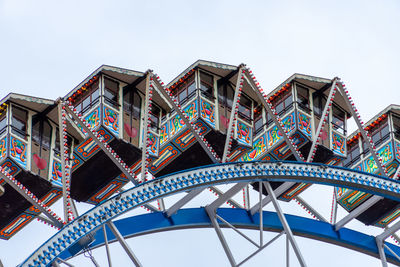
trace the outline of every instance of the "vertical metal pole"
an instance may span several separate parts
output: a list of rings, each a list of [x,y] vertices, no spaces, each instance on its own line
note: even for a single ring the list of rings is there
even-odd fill
[[[221,230],[215,216],[215,212],[214,210],[209,208],[210,207],[206,207],[206,210],[212,224],[223,247],[224,250],[232,267],[236,267],[236,263],[231,251]]]
[[[104,236],[105,244],[107,256],[108,264],[109,267],[112,267],[111,256],[110,252],[109,247],[107,236],[105,224],[103,224],[102,229],[103,227],[103,232]]]
[[[251,209],[250,208],[250,198],[249,185],[248,185],[243,189],[244,199],[244,208],[247,210]]]
[[[142,148],[141,172],[141,181],[145,181],[146,177],[147,161],[147,152],[148,154],[147,147],[148,142],[147,140],[148,136],[149,112],[150,99],[149,101],[150,82],[151,72],[147,72],[146,76],[145,97],[145,108],[143,126]]]
[[[289,240],[288,236],[286,236],[286,267],[289,267],[290,265],[290,255],[289,255],[290,253]]]
[[[333,200],[333,204],[331,218],[331,224],[336,224],[337,216],[337,210],[338,206],[337,199],[337,194],[336,187],[334,187],[334,190],[333,195],[334,193]]]
[[[58,105],[58,122],[59,130],[60,150],[61,163],[62,173],[62,191],[63,203],[64,217],[64,221],[67,222],[69,221],[68,206],[67,192],[66,189],[67,188],[66,181],[66,174],[65,157],[64,142],[63,121],[62,115],[63,113],[62,104],[61,100],[59,100]]]
[[[260,247],[263,246],[263,214],[262,205],[260,205],[259,212],[259,221],[260,241]],[[263,201],[262,200],[262,184],[263,184],[260,180],[259,185],[259,202]]]
[[[281,209],[279,203],[278,203],[274,192],[269,182],[264,182],[264,185],[270,196],[275,209],[281,222],[285,232],[292,246],[300,264],[303,267],[307,266],[302,256],[299,248],[297,243],[294,238],[293,234],[289,225],[288,224],[284,214]]]
[[[135,266],[139,266],[142,267],[142,265],[134,254],[129,246],[121,234],[116,227],[112,221],[108,221],[107,224],[125,251],[129,257],[135,265]]]
[[[376,237],[376,242],[380,258],[381,259],[382,267],[388,267],[386,257],[384,250],[383,243],[383,241],[377,238]]]

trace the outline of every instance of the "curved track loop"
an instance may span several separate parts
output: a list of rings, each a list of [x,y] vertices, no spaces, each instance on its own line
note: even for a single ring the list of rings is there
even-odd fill
[[[181,209],[175,214],[168,218],[161,212],[147,214],[134,216],[115,221],[113,222],[126,239],[136,236],[181,229],[208,228],[213,228],[212,224],[206,212],[205,208],[191,208],[189,209]],[[379,259],[379,255],[374,236],[367,235],[350,229],[343,228],[336,232],[330,223],[293,215],[286,215],[286,218],[294,234],[299,236],[322,241],[344,247],[373,256]],[[259,230],[259,214],[257,213],[252,216],[246,209],[219,208],[216,213],[237,228],[244,229]],[[283,228],[278,216],[275,212],[263,211],[263,231],[282,232]],[[104,245],[104,236],[102,231],[98,231],[95,235],[95,240],[89,247],[93,249]],[[386,256],[389,262],[399,265],[400,261],[392,254],[388,251]],[[400,247],[387,242],[387,244],[396,254],[400,254]],[[116,241],[115,236],[107,229],[107,239],[109,243]],[[72,256],[67,249],[60,256],[61,259],[66,260]],[[222,221],[220,227],[227,227]]]
[[[242,182],[267,181],[281,181],[304,182],[338,186],[359,190],[400,201],[400,182],[375,175],[348,169],[318,164],[291,162],[240,162],[236,163],[216,164],[179,172],[141,184],[122,193],[98,205],[64,227],[34,252],[29,258],[25,260],[22,266],[46,266],[56,259],[60,254],[87,234],[97,229],[105,223],[134,208],[139,207],[144,204],[166,196],[196,188],[214,185]]]

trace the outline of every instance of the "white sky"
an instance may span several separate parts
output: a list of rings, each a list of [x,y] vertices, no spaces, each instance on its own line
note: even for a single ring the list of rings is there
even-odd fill
[[[244,61],[253,71],[267,93],[295,72],[330,78],[338,76],[345,81],[365,122],[389,104],[400,104],[400,96],[398,82],[400,67],[400,4],[399,0],[387,1],[264,1],[105,1],[62,1],[0,0],[0,99],[10,92],[20,93],[54,99],[67,93],[102,63],[142,71],[153,69],[166,83],[197,59],[202,59],[237,65]],[[197,230],[147,236],[130,240],[133,249],[145,266],[229,266],[213,231]],[[355,252],[299,238],[306,261],[312,266],[379,266],[379,261]],[[0,258],[6,266],[14,266],[27,256],[50,235],[45,226],[35,223],[25,229],[10,241],[0,241]],[[284,266],[284,241],[283,237],[280,242],[267,249],[246,266]],[[126,260],[126,256],[115,247],[115,266],[124,266],[116,260]],[[96,255],[105,267],[104,250],[99,250]],[[305,193],[311,200],[322,196],[309,192]],[[232,235],[235,245],[241,247],[238,236]],[[79,266],[89,265],[88,259],[83,259]]]

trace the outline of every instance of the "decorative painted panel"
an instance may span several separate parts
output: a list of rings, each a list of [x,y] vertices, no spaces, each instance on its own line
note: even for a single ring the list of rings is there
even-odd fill
[[[158,136],[151,132],[149,132],[148,137],[148,151],[150,156],[156,157],[158,156],[159,144],[159,140]]]
[[[21,170],[21,168],[15,163],[11,160],[10,159],[6,159],[1,165],[1,167],[5,169],[8,173],[14,176],[18,174]]]
[[[119,136],[119,119],[118,112],[115,111],[105,106],[103,108],[103,123],[106,128],[113,134],[116,136]]]
[[[187,149],[196,142],[196,140],[194,136],[188,128],[187,130],[183,132],[178,136],[172,140],[173,143],[179,150],[184,151]],[[200,134],[204,136],[204,135],[210,131],[210,129],[206,124],[201,122],[202,121],[199,121],[195,123],[199,130],[200,128]]]
[[[114,193],[126,183],[116,180],[112,180],[108,185],[104,187],[87,201],[90,203],[95,204],[99,203],[105,199],[106,199]]]
[[[324,164],[336,166],[337,165],[341,162],[341,158],[335,157],[334,157],[330,159]]]
[[[400,143],[396,141],[395,142],[395,152],[397,160],[400,161]]]
[[[158,158],[158,159],[153,160],[150,169],[150,171],[154,174],[158,172],[160,170],[166,165],[180,154],[180,151],[173,146],[174,145],[169,144],[163,149],[162,149]]]
[[[349,211],[353,210],[356,207],[371,196],[370,194],[358,191],[349,190],[349,193],[344,195],[342,199],[339,199],[339,201],[346,210]]]
[[[77,147],[74,149],[74,153],[76,153],[81,159],[85,160],[89,159],[92,156],[100,149],[92,139],[93,138],[88,138]],[[102,136],[103,136],[106,141],[109,142],[114,138],[110,133],[101,127],[97,132]]]
[[[255,160],[262,154],[267,151],[267,145],[266,138],[265,134],[263,134],[255,141],[253,145],[253,149],[248,153],[244,154],[240,159],[239,161],[251,161]]]
[[[378,169],[378,167],[373,157],[372,156],[368,158],[363,162],[364,167],[363,165],[363,167],[365,172],[371,173],[375,173]]]
[[[51,183],[56,186],[62,187],[62,169],[61,162],[57,161],[58,160],[53,160],[51,176]]]
[[[160,146],[161,146],[166,143],[169,139],[168,132],[169,134],[169,126],[168,122],[166,123],[165,124],[161,126],[160,133]]]
[[[294,112],[286,116],[282,121],[282,123],[285,129],[289,134],[294,130],[295,130],[296,125],[295,124],[295,114]]]
[[[393,159],[393,155],[392,142],[390,142],[388,143],[380,149],[378,151],[379,156],[382,161],[382,164],[385,165]]]
[[[400,216],[400,209],[397,209],[392,213],[382,219],[375,224],[376,226],[384,228],[386,226],[395,220]]]
[[[270,161],[274,159],[269,155],[268,154],[259,160],[264,161]]]
[[[267,135],[268,147],[270,148],[274,146],[282,137],[282,133],[279,131],[277,126],[274,126],[273,128],[267,131]]]
[[[27,144],[24,142],[12,136],[11,135],[10,141],[11,139],[10,150],[10,155],[13,160],[22,167],[26,169],[27,165]]]
[[[201,118],[211,126],[214,128],[215,128],[215,112],[214,105],[211,104],[201,98],[200,99],[200,112]]]
[[[100,125],[100,107],[97,107],[96,109],[91,112],[84,118],[86,121],[90,126],[89,128],[91,129],[95,129],[99,127]]]
[[[331,142],[332,150],[335,154],[345,157],[346,157],[346,138],[334,132],[332,132],[332,138]]]
[[[394,175],[399,165],[397,161],[392,161],[392,162],[386,165],[386,169],[388,173],[389,178],[390,177]]]
[[[282,195],[278,198],[284,200],[291,200],[291,199],[299,194],[309,187],[311,186],[311,184],[301,183],[294,186],[287,191]]]
[[[282,142],[282,143],[272,150],[271,154],[277,159],[282,160],[288,158],[291,153],[291,151],[289,147],[285,141]],[[300,147],[306,142],[306,138],[299,132],[297,131],[292,135],[294,144],[295,144],[299,147]]]
[[[310,117],[302,113],[298,112],[298,117],[297,115],[298,121],[298,129],[309,138],[311,139],[312,138],[311,121]]]
[[[46,205],[49,206],[53,204],[56,201],[62,196],[62,189],[55,188],[52,190],[43,197],[41,198],[41,202]],[[26,211],[26,212],[31,214],[36,215],[40,214],[41,211],[33,206],[30,206]]]
[[[235,150],[230,153],[229,157],[229,161],[233,162],[238,160],[243,154],[244,153],[249,149],[242,147],[238,146]]]
[[[0,161],[4,159],[5,157],[6,159],[7,153],[7,137],[5,137],[0,140]]]
[[[2,229],[0,231],[0,238],[3,239],[8,239],[21,229],[33,219],[35,217],[31,214],[23,213],[20,215],[6,226]]]
[[[188,116],[190,121],[191,121],[197,118],[198,117],[197,106],[197,101],[195,101],[191,103],[191,104],[184,108],[184,111],[187,116]]]
[[[185,124],[183,120],[176,114],[170,121],[170,135],[171,137],[177,133],[183,128],[185,127]]]
[[[83,164],[83,160],[81,159],[73,153],[71,160],[72,160],[72,171],[73,171],[78,168]]]
[[[240,145],[241,144],[248,146],[251,146],[252,144],[252,128],[248,126],[244,123],[239,120],[237,120],[237,141]]]

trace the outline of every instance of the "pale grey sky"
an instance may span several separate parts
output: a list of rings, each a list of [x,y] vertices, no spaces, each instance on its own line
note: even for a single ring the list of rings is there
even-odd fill
[[[364,120],[367,120],[391,103],[400,104],[400,96],[398,82],[400,67],[400,4],[399,0],[373,1],[167,1],[64,1],[0,0],[0,98],[11,92],[15,92],[54,99],[63,96],[101,64],[107,64],[142,71],[152,68],[166,83],[197,59],[203,59],[237,65],[244,62],[252,69],[264,89],[268,92],[295,72],[330,78],[338,76],[345,81]],[[179,231],[136,238],[129,241],[145,266],[229,266],[213,230],[195,230],[190,231]],[[309,266],[379,266],[379,261],[364,255],[318,242],[300,239]],[[47,231],[48,227],[34,223],[9,241],[0,241],[0,257],[6,266],[15,266],[53,233]],[[254,259],[248,266],[283,266],[284,243],[283,238]],[[305,195],[318,204],[323,201],[329,210],[329,200],[321,201],[317,190],[311,190]],[[126,262],[127,257],[115,247],[115,266],[125,266],[119,260]],[[232,235],[239,252],[248,249],[247,244],[243,248],[236,235]],[[104,249],[95,252],[105,266]],[[88,260],[83,258],[78,266],[90,266]],[[363,228],[354,222],[353,227]]]

